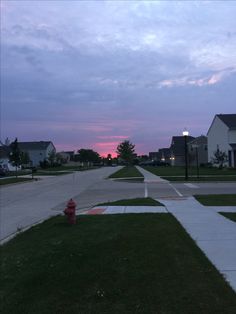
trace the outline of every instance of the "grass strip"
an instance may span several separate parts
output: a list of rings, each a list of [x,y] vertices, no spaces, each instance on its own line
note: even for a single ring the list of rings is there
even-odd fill
[[[149,197],[147,198],[140,198],[130,199],[120,200],[112,202],[103,203],[96,205],[99,206],[105,206],[103,205],[110,206],[164,206],[164,205],[157,201]]]
[[[224,181],[228,182],[230,181],[235,182],[236,180],[236,176],[226,176],[222,177],[218,176],[206,177],[202,177],[196,178],[198,177],[193,177],[189,176],[188,182],[226,182]],[[186,181],[185,178],[186,177],[175,177],[169,176],[167,177],[161,177],[169,181]]]
[[[212,194],[210,195],[194,195],[194,196],[202,205],[209,206],[236,206],[236,194]]]
[[[164,167],[162,166],[156,166],[158,167],[150,166],[145,166],[144,169],[151,172],[152,173],[159,176],[174,176],[172,177],[179,176],[183,176],[184,178],[185,172],[185,167],[171,166]],[[226,169],[210,168],[206,168],[200,167],[199,171],[200,177],[203,176],[210,176],[208,177],[214,176],[218,176],[222,177],[233,176],[234,180],[236,180],[236,170],[234,169]],[[196,167],[189,167],[188,170],[189,176],[195,176],[197,175],[197,171]]]
[[[154,214],[130,215],[119,215],[79,216],[77,225],[71,226],[65,222],[65,217],[59,217],[53,218],[21,234],[11,241],[0,248],[1,258],[1,284],[0,288],[1,302],[1,314],[19,314],[23,313],[42,314],[60,313],[67,314],[95,314],[99,313],[110,314],[151,313],[232,314],[236,311],[236,299],[233,291],[172,215],[168,214]]]
[[[132,178],[130,177],[139,178],[137,177],[143,178],[143,175],[139,172],[137,168],[133,166],[126,166],[116,172],[110,175],[109,178]]]
[[[6,178],[0,180],[0,185],[3,186],[1,185],[6,185],[10,184],[23,182],[30,181],[34,181],[34,179],[30,178],[23,178],[19,177],[21,178],[8,178],[4,179]]]
[[[37,172],[33,174],[36,176],[57,176],[69,174],[73,173],[74,172],[68,171],[69,172],[63,171],[64,172],[56,171],[37,171]]]
[[[236,222],[236,213],[226,212],[219,212],[220,214],[233,221]]]

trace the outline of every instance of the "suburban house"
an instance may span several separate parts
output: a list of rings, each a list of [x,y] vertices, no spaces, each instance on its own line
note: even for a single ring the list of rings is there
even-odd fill
[[[214,153],[217,151],[225,152],[228,158],[224,163],[225,166],[232,167],[236,168],[236,114],[217,114],[214,118],[209,129],[207,134],[208,140],[208,162],[211,162],[214,157]]]
[[[31,161],[31,166],[39,166],[41,161],[47,160],[51,153],[56,153],[56,149],[52,142],[50,141],[39,141],[35,142],[18,142],[19,148],[22,152],[28,153],[29,157]]]
[[[188,143],[188,149],[189,163],[192,165],[199,165],[207,164],[208,162],[208,150],[207,137],[203,135],[197,137],[193,140],[189,142]]]
[[[185,164],[185,140],[184,136],[173,136],[172,139],[170,149],[171,153],[170,160],[172,166],[184,166]],[[187,136],[187,143],[188,143],[194,140],[195,138],[191,136]]]
[[[171,153],[169,148],[162,148],[160,149],[156,152],[149,152],[149,158],[155,164],[155,162],[171,163],[170,162]]]

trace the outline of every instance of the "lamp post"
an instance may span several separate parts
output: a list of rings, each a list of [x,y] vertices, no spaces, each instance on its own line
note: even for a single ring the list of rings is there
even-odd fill
[[[199,178],[199,165],[198,150],[198,145],[192,145],[193,148],[195,148],[196,164],[197,170],[197,178]]]
[[[187,182],[188,178],[188,157],[187,142],[187,137],[189,134],[189,132],[185,129],[183,132],[184,139],[185,149],[185,179]]]

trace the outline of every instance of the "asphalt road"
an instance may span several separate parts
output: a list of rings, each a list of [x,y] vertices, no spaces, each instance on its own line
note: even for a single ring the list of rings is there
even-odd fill
[[[195,194],[221,194],[236,193],[236,182],[218,183],[214,182],[210,183],[168,183],[163,182],[149,183],[137,183],[113,181],[106,179],[110,174],[118,170],[118,167],[108,167],[89,171],[79,172],[67,175],[45,178],[36,182],[17,184],[9,186],[1,187],[0,192],[0,241],[19,230],[54,215],[61,213],[65,207],[67,201],[72,198],[76,201],[78,210],[86,209],[102,202],[112,201],[122,199],[149,196],[153,198],[187,196]]]

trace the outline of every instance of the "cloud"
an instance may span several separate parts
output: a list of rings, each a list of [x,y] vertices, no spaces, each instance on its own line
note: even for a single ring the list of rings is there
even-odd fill
[[[111,143],[129,138],[135,141],[140,150],[151,150],[152,145],[168,145],[166,140],[188,123],[194,126],[194,132],[204,133],[214,113],[221,110],[223,104],[226,111],[235,111],[236,54],[235,50],[236,42],[235,30],[236,26],[236,3],[221,1],[214,2],[198,1],[190,2],[170,1],[69,1],[36,1],[32,4],[26,1],[10,1],[3,9],[2,29],[1,80],[2,92],[1,96],[3,125],[2,136],[14,136],[18,134],[24,139],[51,137],[59,147],[93,146],[100,142],[99,150],[104,143]],[[207,117],[203,125],[202,116]],[[185,114],[186,107],[190,113]]]

